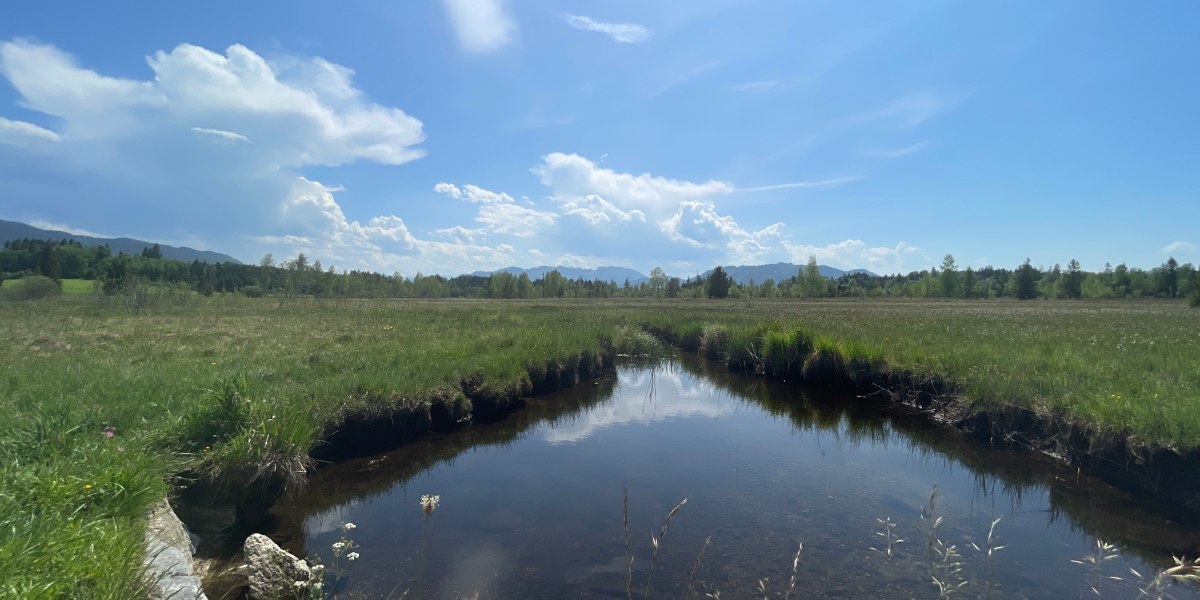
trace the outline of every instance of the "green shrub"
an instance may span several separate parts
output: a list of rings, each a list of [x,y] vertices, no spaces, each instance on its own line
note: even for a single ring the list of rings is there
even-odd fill
[[[14,281],[0,289],[0,294],[4,299],[15,300],[38,300],[61,295],[62,291],[61,283],[51,278],[39,275],[30,275]]]
[[[705,357],[711,360],[721,360],[726,352],[729,340],[729,334],[725,326],[714,324],[705,325],[700,336],[699,350]]]
[[[1193,308],[1200,308],[1200,290],[1196,290],[1190,295],[1189,300],[1189,306]]]
[[[257,285],[247,285],[249,286],[244,286],[239,290],[246,296],[252,298],[261,298],[264,296],[264,292],[263,288]]]

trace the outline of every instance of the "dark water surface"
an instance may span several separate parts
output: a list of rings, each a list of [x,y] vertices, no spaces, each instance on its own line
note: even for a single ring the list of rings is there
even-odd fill
[[[764,577],[772,597],[783,597],[798,544],[804,543],[793,598],[938,597],[930,578],[929,536],[922,510],[937,485],[936,513],[944,519],[937,535],[962,555],[962,573],[970,581],[959,596],[981,597],[989,580],[1000,588],[992,597],[1091,598],[1089,568],[1072,563],[1092,552],[1096,537],[1117,544],[1121,557],[1104,562],[1102,574],[1127,578],[1101,584],[1102,598],[1133,598],[1140,592],[1129,568],[1150,576],[1175,554],[1196,554],[1200,530],[1169,521],[1170,515],[1142,507],[1118,491],[1038,455],[997,450],[929,425],[885,418],[851,397],[828,397],[756,378],[735,376],[687,356],[651,368],[622,366],[614,376],[557,394],[529,400],[526,408],[498,423],[473,426],[453,434],[427,437],[395,451],[320,469],[304,498],[275,506],[276,536],[291,550],[332,563],[331,550],[347,521],[359,556],[338,586],[343,597],[398,597],[407,589],[411,598],[624,598],[627,581],[622,489],[628,487],[635,598],[644,595],[651,564],[651,535],[681,498],[689,499],[670,525],[654,567],[651,598],[682,598],[703,540],[712,539],[693,582],[698,595],[716,589],[722,598],[762,598],[757,582]],[[989,561],[970,544],[985,547],[990,524],[999,517],[996,543],[1005,546]],[[879,519],[891,519],[902,542],[887,557]],[[423,494],[440,494],[441,504],[426,522],[418,503]],[[1200,597],[1194,588],[1173,587],[1175,597]]]

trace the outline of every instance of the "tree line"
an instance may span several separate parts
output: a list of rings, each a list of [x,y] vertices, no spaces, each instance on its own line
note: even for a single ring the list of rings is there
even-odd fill
[[[203,295],[237,293],[249,296],[392,298],[757,298],[820,298],[847,297],[1075,299],[1200,296],[1200,275],[1191,263],[1180,264],[1173,257],[1150,271],[1121,264],[1088,273],[1074,258],[1063,266],[1035,267],[1028,259],[1013,269],[959,267],[953,256],[946,254],[939,267],[893,275],[847,274],[835,280],[822,276],[814,256],[789,279],[735,282],[720,265],[707,274],[684,278],[668,276],[660,267],[653,269],[648,279],[639,282],[568,279],[555,269],[536,279],[503,271],[487,276],[463,275],[451,278],[419,274],[409,277],[326,267],[302,254],[278,263],[268,254],[257,264],[187,262],[163,258],[158,245],[148,247],[139,255],[113,254],[107,246],[86,247],[72,240],[52,241],[25,239],[6,242],[0,254],[0,281],[37,274],[53,279],[95,279],[99,294],[121,294],[140,286],[153,285],[192,290]]]

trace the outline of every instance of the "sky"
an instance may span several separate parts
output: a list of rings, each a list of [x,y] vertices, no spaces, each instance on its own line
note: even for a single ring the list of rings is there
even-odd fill
[[[47,2],[9,5],[0,21],[0,217],[85,234],[131,237],[222,252],[255,264],[268,252],[279,262],[300,253],[337,269],[449,275],[514,266],[620,266],[684,276],[722,265],[807,261],[893,274],[935,266],[951,253],[960,268],[1081,262],[1086,271],[1122,263],[1151,269],[1169,258],[1200,263],[1200,3],[950,1],[892,2],[693,0],[689,2],[518,0],[175,2]]]

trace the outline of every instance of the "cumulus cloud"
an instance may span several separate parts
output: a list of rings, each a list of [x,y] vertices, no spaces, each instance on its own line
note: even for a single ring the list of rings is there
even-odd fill
[[[695,248],[706,248],[711,249],[724,248],[731,259],[741,262],[754,261],[772,250],[772,241],[780,238],[784,224],[776,223],[755,231],[749,231],[740,226],[731,215],[719,213],[712,202],[685,201],[681,202],[676,212],[658,225],[670,240],[685,243]]]
[[[56,143],[61,141],[61,136],[54,132],[28,122],[12,120],[0,116],[0,143],[25,147],[48,143]]]
[[[589,223],[593,224],[636,221],[645,222],[646,218],[645,213],[637,209],[624,211],[596,194],[590,194],[580,199],[563,201],[561,208],[562,213],[568,215],[577,215]]]
[[[542,163],[533,167],[532,172],[539,177],[540,181],[551,189],[553,199],[565,202],[580,200],[594,194],[624,209],[634,209],[651,212],[674,209],[680,201],[704,198],[732,192],[735,188],[728,182],[712,180],[699,183],[665,178],[644,173],[639,175],[618,172],[598,165],[594,162],[579,155],[556,152],[542,156]]]
[[[514,203],[514,199],[508,194],[495,192],[470,184],[459,187],[450,183],[440,182],[434,186],[434,191],[448,196],[455,199],[463,199],[472,203],[485,204]]]
[[[0,120],[0,139],[18,135],[45,141],[39,154],[16,155],[0,164],[0,193],[9,194],[12,169],[36,170],[42,185],[23,188],[12,210],[49,219],[70,220],[130,235],[204,237],[235,254],[251,242],[277,239],[280,243],[321,242],[311,229],[290,232],[286,227],[312,227],[346,236],[405,237],[399,224],[386,219],[361,223],[339,218],[330,199],[313,190],[313,182],[300,178],[299,169],[308,166],[335,166],[364,160],[397,166],[422,157],[423,123],[400,109],[376,104],[354,85],[352,70],[321,59],[281,55],[269,61],[244,46],[234,44],[220,53],[186,43],[148,56],[146,77],[112,77],[84,67],[75,58],[53,46],[20,39],[0,42],[0,74],[14,87],[24,108],[54,116],[54,131],[16,121]],[[58,188],[66,179],[74,189],[87,190],[87,203],[62,194]]]
[[[845,269],[865,268],[879,274],[904,273],[933,266],[934,261],[919,248],[900,241],[895,247],[878,246],[870,247],[861,240],[849,239],[840,242],[824,246],[801,244],[784,241],[783,244],[793,263],[802,264],[807,261],[809,256],[815,256],[819,263]]]
[[[146,59],[154,78],[142,81],[105,76],[79,66],[72,57],[52,46],[19,40],[0,43],[0,71],[12,84],[28,108],[63,118],[63,133],[83,139],[128,139],[175,126],[182,129],[229,133],[268,144],[264,150],[279,166],[336,165],[362,160],[398,165],[420,158],[424,153],[415,146],[424,140],[421,122],[397,108],[384,107],[368,101],[352,86],[352,71],[321,60],[286,59],[274,65],[244,46],[233,44],[222,54],[184,43],[168,52],[159,51]]]
[[[364,223],[347,218],[334,194],[339,188],[326,186],[316,181],[299,178],[284,209],[286,227],[309,234],[276,237],[274,242],[291,242],[292,251],[309,252],[327,259],[329,264],[338,264],[384,271],[393,270],[412,275],[413,264],[437,272],[452,273],[467,272],[481,267],[496,268],[512,261],[516,251],[512,245],[503,243],[491,246],[473,241],[467,229],[460,230],[468,235],[448,242],[423,239],[414,234],[399,215],[376,215]]]
[[[457,227],[438,230],[441,234],[462,239],[470,239],[490,233],[513,235],[519,237],[531,237],[546,228],[553,226],[557,218],[556,214],[537,210],[516,204],[514,199],[507,193],[493,191],[471,184],[460,186],[445,182],[440,182],[434,186],[434,191],[453,198],[480,205],[476,212],[475,221],[484,226],[480,229],[473,230]]]
[[[553,225],[557,215],[509,203],[503,204],[491,204],[481,207],[474,219],[484,226],[485,230],[492,233],[509,234],[519,237],[531,237],[540,231]]]
[[[607,35],[615,41],[623,43],[636,43],[648,40],[652,35],[652,31],[643,25],[632,23],[614,23],[598,21],[586,16],[568,14],[564,18],[565,22],[570,26],[576,29],[602,33]]]
[[[628,248],[635,248],[665,264],[693,264],[706,268],[715,262],[752,262],[772,255],[782,257],[783,222],[779,222],[757,229],[745,228],[730,214],[721,211],[716,204],[719,198],[740,191],[751,192],[836,185],[853,179],[847,178],[817,182],[795,182],[743,189],[724,181],[712,180],[697,182],[668,178],[648,173],[636,174],[617,172],[576,154],[550,153],[532,171],[550,191],[549,197],[563,216],[559,223],[574,248],[587,248],[593,255],[628,254]]]
[[[466,51],[472,53],[483,53],[495,51],[509,44],[515,37],[517,30],[516,24],[509,14],[504,0],[442,0],[450,22],[458,38],[461,47]]]

